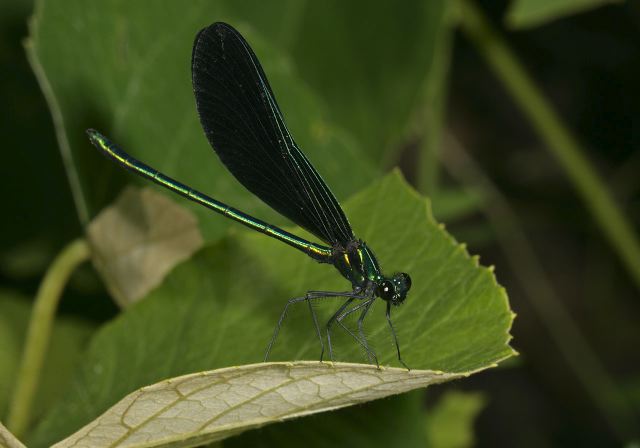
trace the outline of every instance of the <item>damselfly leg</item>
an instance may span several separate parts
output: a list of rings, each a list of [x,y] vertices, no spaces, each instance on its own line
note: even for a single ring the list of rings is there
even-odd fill
[[[322,335],[316,314],[311,302],[318,300],[344,297],[348,298],[347,303],[342,305],[337,312],[332,318],[333,319],[343,311],[353,300],[365,298],[362,294],[356,293],[352,291],[344,292],[320,291],[309,291],[303,296],[290,299],[285,306],[281,314],[265,353],[264,362],[268,360],[271,351],[276,340],[283,322],[286,317],[289,307],[294,304],[304,302],[308,303],[310,311],[316,332],[318,338],[321,346],[321,352],[320,361],[322,361],[325,349]],[[333,361],[330,337],[328,336],[329,350]]]

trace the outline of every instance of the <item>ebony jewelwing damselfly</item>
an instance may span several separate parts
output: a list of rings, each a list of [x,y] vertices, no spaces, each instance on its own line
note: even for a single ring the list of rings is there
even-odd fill
[[[307,302],[321,346],[321,361],[325,350],[323,337],[311,302],[328,298],[342,298],[346,299],[325,325],[329,355],[332,360],[331,330],[336,323],[346,330],[365,350],[369,360],[378,364],[377,356],[370,347],[363,330],[363,322],[376,298],[386,301],[386,318],[396,346],[398,360],[404,365],[391,317],[391,308],[403,303],[411,286],[411,279],[407,273],[397,273],[390,277],[384,276],[375,255],[365,242],[356,237],[340,205],[321,177],[298,147],[290,134],[259,61],[247,42],[233,27],[224,23],[215,23],[197,33],[192,52],[192,80],[198,114],[207,139],[229,171],[250,191],[275,210],[322,240],[326,245],[313,243],[253,217],[205,195],[159,172],[129,155],[97,131],[89,129],[87,133],[92,143],[104,154],[125,168],[218,213],[298,249],[320,263],[332,264],[351,284],[352,289],[344,292],[322,291],[309,291],[303,296],[290,299],[284,308],[265,353],[267,360],[289,307],[296,303]],[[357,335],[342,322],[348,316],[359,311]]]

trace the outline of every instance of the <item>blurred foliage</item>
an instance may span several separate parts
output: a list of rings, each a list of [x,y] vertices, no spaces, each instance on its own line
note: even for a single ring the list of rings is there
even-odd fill
[[[237,7],[237,2],[192,3],[185,21],[166,20],[184,12],[181,4],[169,3],[155,12],[141,4],[101,3],[100,9],[80,1],[41,3],[33,25],[32,59],[55,115],[64,127],[57,130],[65,154],[72,160],[70,174],[74,196],[84,223],[112,198],[123,177],[114,167],[103,163],[95,151],[90,151],[83,130],[90,126],[103,130],[138,157],[201,190],[212,191],[238,208],[248,209],[277,223],[282,219],[253,197],[237,187],[223,167],[217,164],[199,128],[191,93],[189,61],[193,31],[211,23],[211,17],[236,23],[251,42],[265,68],[293,135],[340,198],[364,186],[374,173],[371,168],[398,138],[416,100],[412,93],[422,81],[436,44],[435,39],[441,19],[439,3],[412,1],[399,10],[406,16],[402,21],[387,21],[388,9],[367,4],[349,3],[354,19],[344,16],[344,6],[326,4],[317,12],[312,4],[300,15],[255,15],[254,2]],[[296,59],[300,82],[291,69],[291,63],[257,35],[253,35],[243,16],[248,13],[256,30],[273,31],[273,21],[292,20],[280,27],[300,32],[286,40],[302,50],[291,50]],[[203,218],[209,214],[199,206],[192,209],[200,216],[205,236],[209,240],[220,236],[230,223]],[[323,27],[328,23],[349,25],[348,34],[312,32],[314,26]],[[385,47],[370,47],[371,36],[381,32],[404,36],[402,40],[383,40]],[[313,85],[329,103],[329,112],[323,112],[316,96],[305,85]],[[338,122],[358,139],[351,138],[330,123]],[[355,20],[360,11],[368,11],[369,20]],[[350,176],[341,175],[339,167],[350,167]],[[391,59],[390,63],[380,66],[381,55]],[[170,92],[172,102],[156,92]],[[324,69],[328,65],[340,68],[332,73]],[[75,63],[80,56],[86,62],[80,66]],[[330,149],[332,157],[318,156]],[[304,41],[321,37],[322,42]],[[83,26],[75,26],[77,20],[82,20]],[[171,36],[159,41],[156,36]]]
[[[427,415],[426,433],[429,441],[428,446],[436,448],[458,448],[474,446],[474,436],[473,427],[475,419],[486,405],[486,398],[480,393],[468,393],[452,390],[442,396],[436,405]]]
[[[430,447],[423,425],[425,412],[423,408],[423,392],[415,391],[403,395],[374,401],[363,405],[355,406],[333,412],[323,413],[292,421],[268,426],[225,441],[224,446],[230,448],[241,448],[249,446],[259,448],[282,446],[299,446],[302,440],[307,448],[333,447],[338,448],[386,448],[397,445],[400,436],[404,448],[419,448]]]
[[[79,360],[80,354],[84,351],[87,339],[95,331],[95,326],[87,321],[72,317],[64,317],[57,320],[51,336],[50,345],[45,363],[48,374],[42,375],[42,381],[38,389],[35,407],[36,411],[34,416],[36,420],[47,412],[52,404],[64,398],[71,376]],[[16,292],[0,289],[0,418],[5,415],[11,398],[21,351],[23,347],[30,311],[30,304],[27,298]]]
[[[329,413],[325,413],[282,424],[268,427],[251,432],[224,442],[230,448],[249,446],[256,447],[293,446],[304,440],[308,448],[323,447],[386,448],[398,445],[398,440],[402,441],[402,447],[431,448],[464,448],[474,446],[473,424],[475,419],[482,410],[486,401],[480,393],[469,393],[453,390],[442,395],[436,404],[424,410],[423,393],[416,391],[400,396],[381,400]]]
[[[434,215],[440,220],[446,222],[450,220],[455,220],[463,216],[467,216],[481,209],[482,199],[477,191],[472,190],[450,189],[439,189],[431,199]]]
[[[31,10],[30,2],[22,0],[7,0],[0,3],[0,101],[3,105],[3,113],[0,122],[0,134],[3,144],[3,162],[0,166],[0,176],[3,186],[3,192],[12,192],[3,196],[3,217],[0,235],[0,277],[27,279],[41,274],[50,260],[63,243],[79,232],[79,228],[52,129],[50,115],[32,71],[25,57],[21,41],[27,34],[26,19]]]
[[[210,24],[212,17],[235,22],[242,20],[229,15],[224,1],[214,3],[202,1],[191,4],[187,22],[171,20],[184,12],[182,3],[170,3],[155,11],[156,17],[149,17],[150,9],[141,3],[104,2],[100,8],[82,1],[56,2],[51,3],[42,1],[33,24],[32,59],[41,80],[49,88],[45,92],[53,106],[53,113],[65,127],[56,130],[62,141],[68,142],[62,149],[72,160],[70,174],[74,196],[84,224],[111,200],[128,177],[117,167],[106,163],[88,142],[83,130],[89,126],[102,130],[134,155],[168,174],[204,192],[212,191],[236,208],[247,210],[276,223],[282,223],[282,218],[238,185],[222,164],[218,163],[201,130],[195,109],[190,78],[190,57],[194,31]],[[292,131],[298,142],[321,173],[327,173],[328,182],[335,185],[339,197],[363,187],[373,177],[373,172],[353,141],[327,122],[314,94],[292,75],[289,60],[245,26],[245,33],[263,64]],[[210,211],[191,203],[191,208],[198,217],[206,241],[219,238],[232,222],[221,219],[210,219]],[[351,166],[351,176],[340,176],[339,166]],[[320,157],[331,148],[332,157]],[[76,63],[79,57],[86,61],[80,67]]]
[[[509,25],[514,28],[526,28],[539,26],[562,17],[567,16],[610,3],[619,3],[624,0],[514,0],[511,5],[506,16],[506,20]]]

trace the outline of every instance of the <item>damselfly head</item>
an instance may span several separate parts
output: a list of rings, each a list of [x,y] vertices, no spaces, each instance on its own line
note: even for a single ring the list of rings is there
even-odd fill
[[[388,278],[382,281],[378,286],[378,294],[384,301],[391,302],[394,306],[398,306],[402,304],[406,298],[406,296],[411,287],[411,279],[409,275],[405,273],[395,273],[390,279]]]

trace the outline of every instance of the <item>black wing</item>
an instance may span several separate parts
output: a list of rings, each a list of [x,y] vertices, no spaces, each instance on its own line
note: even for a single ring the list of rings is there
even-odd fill
[[[274,209],[327,243],[346,245],[353,237],[353,231],[340,205],[321,177],[295,143],[286,126],[282,115],[259,61],[243,37],[228,24],[216,23],[199,32],[195,40],[192,58],[192,79],[198,114],[208,140],[230,172],[249,190]]]

